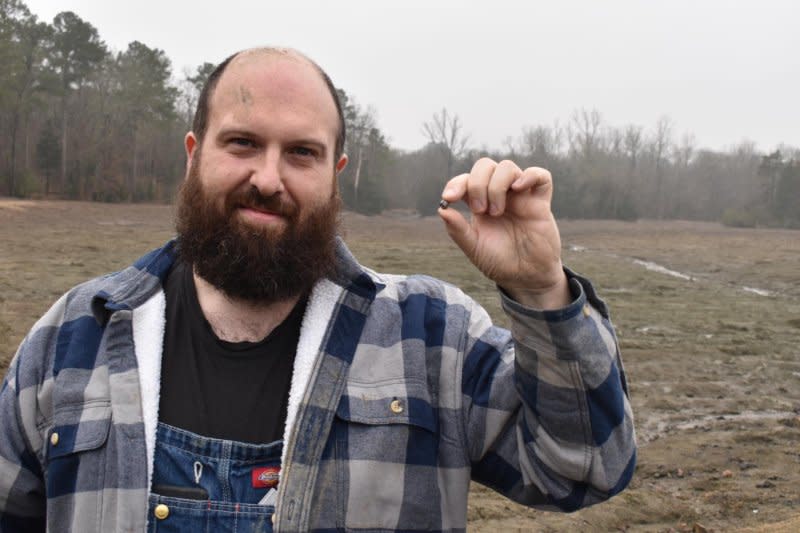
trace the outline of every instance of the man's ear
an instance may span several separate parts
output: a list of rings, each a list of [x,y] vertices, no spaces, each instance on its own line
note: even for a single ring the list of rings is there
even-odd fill
[[[194,156],[198,147],[198,141],[194,133],[190,131],[185,135],[184,144],[186,155],[186,174],[188,177],[189,170],[191,167]]]
[[[348,158],[346,154],[342,154],[341,158],[340,158],[335,167],[337,176],[343,171],[346,166],[348,162]]]

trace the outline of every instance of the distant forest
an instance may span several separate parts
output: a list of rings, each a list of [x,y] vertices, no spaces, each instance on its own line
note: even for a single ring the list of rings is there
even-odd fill
[[[750,141],[720,152],[698,147],[691,133],[678,134],[670,118],[662,117],[654,126],[608,124],[597,109],[578,109],[562,123],[534,124],[507,138],[499,150],[472,147],[467,126],[446,104],[420,127],[429,142],[415,152],[393,148],[377,124],[375,110],[358,104],[352,95],[339,88],[348,128],[347,151],[351,162],[339,180],[346,207],[368,215],[388,209],[410,209],[427,216],[435,211],[442,186],[450,176],[467,171],[478,156],[515,160],[520,166],[541,166],[552,170],[556,184],[554,210],[560,218],[672,218],[719,221],[732,226],[800,227],[800,148],[780,145],[768,153],[760,153]],[[29,198],[52,198],[122,202],[170,202],[184,173],[183,135],[189,128],[197,96],[214,65],[207,63],[177,77],[165,52],[135,40],[123,51],[110,51],[95,27],[71,11],[60,12],[51,23],[39,21],[20,0],[0,1],[0,194]]]

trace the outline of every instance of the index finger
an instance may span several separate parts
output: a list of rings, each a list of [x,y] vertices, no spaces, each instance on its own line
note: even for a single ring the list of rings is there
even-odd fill
[[[465,173],[454,177],[447,182],[441,196],[443,200],[445,200],[449,203],[453,203],[463,199],[467,191],[467,183],[469,175]]]

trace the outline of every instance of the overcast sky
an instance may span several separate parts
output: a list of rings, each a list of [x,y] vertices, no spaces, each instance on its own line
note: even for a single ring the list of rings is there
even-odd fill
[[[413,149],[425,144],[420,125],[443,106],[460,115],[474,147],[501,148],[506,137],[517,137],[525,126],[566,122],[577,107],[597,108],[609,125],[639,124],[651,130],[659,116],[668,115],[675,124],[676,138],[687,131],[695,134],[698,145],[721,150],[748,138],[767,151],[781,142],[800,147],[800,1],[666,0],[429,1],[406,0],[267,1],[207,0],[24,0],[34,14],[49,22],[58,11],[71,10],[98,28],[101,37],[114,51],[124,50],[133,39],[163,50],[172,60],[175,77],[205,61],[216,63],[237,49],[266,44],[295,47],[317,61],[350,96],[377,111],[379,125],[395,147]]]

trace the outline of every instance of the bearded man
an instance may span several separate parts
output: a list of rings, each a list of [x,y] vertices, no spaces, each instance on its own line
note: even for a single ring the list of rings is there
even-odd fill
[[[177,238],[124,270],[83,284],[62,297],[32,329],[13,360],[0,395],[0,528],[4,531],[335,531],[465,531],[469,481],[476,480],[527,506],[570,511],[608,499],[628,485],[635,463],[635,439],[624,374],[608,312],[589,282],[561,265],[559,232],[550,208],[553,179],[545,169],[483,159],[445,186],[440,218],[467,258],[496,283],[513,332],[493,326],[484,310],[458,289],[426,276],[391,276],[361,267],[337,235],[338,197],[335,178],[345,166],[343,114],[332,82],[318,66],[296,51],[270,48],[239,52],[218,66],[201,94],[192,130],[186,137],[187,174],[179,196]],[[446,204],[461,201],[470,206],[470,221]]]

